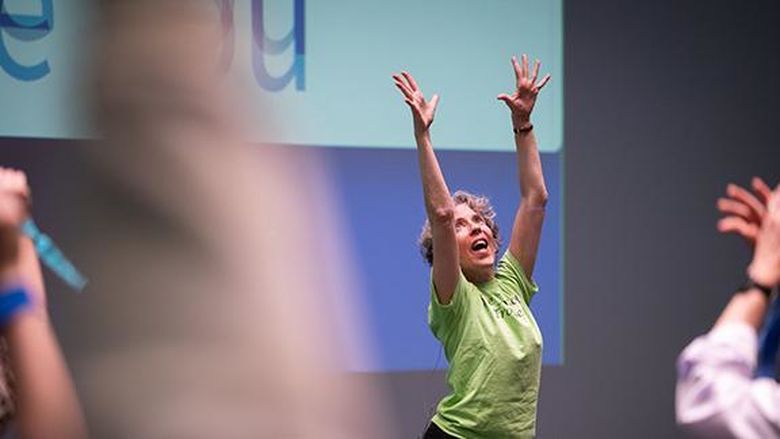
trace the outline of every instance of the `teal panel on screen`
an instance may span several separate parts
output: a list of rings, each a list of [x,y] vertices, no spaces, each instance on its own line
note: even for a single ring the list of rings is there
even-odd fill
[[[0,114],[0,135],[18,137],[61,138],[87,138],[91,133],[86,120],[86,101],[84,95],[84,75],[87,71],[89,44],[93,43],[91,27],[93,9],[89,0],[69,0],[65,3],[52,0],[0,0]]]
[[[507,110],[496,97],[499,93],[512,91],[515,81],[509,57],[526,53],[543,61],[542,73],[552,73],[553,80],[540,96],[534,119],[543,152],[556,152],[562,147],[562,72],[562,18],[561,1],[508,0],[470,1],[436,0],[396,0],[392,1],[333,0],[305,2],[305,53],[302,59],[304,79],[302,88],[294,81],[280,92],[266,93],[262,87],[250,87],[254,100],[269,105],[283,123],[272,139],[281,143],[365,147],[411,148],[408,112],[389,75],[404,69],[414,74],[427,97],[438,92],[441,101],[433,134],[440,149],[512,151]],[[248,4],[236,3],[236,55],[232,69],[244,75],[251,70],[251,60],[241,55],[252,51],[241,44],[250,41],[251,16]],[[280,41],[295,25],[293,0],[265,1],[266,9],[276,20],[266,17],[266,34]],[[280,76],[296,61],[291,47],[277,55],[266,55],[265,63]]]
[[[562,146],[562,1],[504,0],[481,1],[419,0],[370,1],[362,0],[233,0],[213,1],[215,14],[222,13],[230,71],[239,78],[257,118],[267,120],[270,108],[277,123],[263,125],[263,136],[254,132],[255,140],[304,145],[410,148],[409,115],[389,76],[403,69],[414,73],[426,94],[439,93],[441,100],[434,136],[440,149],[508,151],[512,149],[507,112],[495,95],[511,91],[514,80],[509,58],[526,52],[543,61],[542,73],[551,73],[553,78],[540,97],[534,118],[542,152],[557,152]],[[81,138],[92,135],[85,110],[86,78],[93,35],[91,1],[79,0],[55,3],[51,0],[2,0],[0,17],[0,92],[5,104],[0,107],[0,136]],[[13,72],[15,64],[24,68],[43,65],[46,73]],[[262,75],[281,80],[263,82]]]

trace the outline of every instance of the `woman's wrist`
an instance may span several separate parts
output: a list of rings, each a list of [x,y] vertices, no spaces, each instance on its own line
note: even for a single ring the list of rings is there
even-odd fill
[[[425,139],[429,138],[430,134],[429,128],[419,128],[415,127],[414,134],[414,135],[417,140]]]
[[[750,279],[755,283],[772,288],[776,287],[778,283],[777,278],[777,270],[773,267],[754,260],[748,268],[747,273]]]
[[[533,124],[531,122],[530,118],[530,114],[524,115],[518,115],[512,114],[512,121],[513,131],[518,132],[529,131],[533,128]]]

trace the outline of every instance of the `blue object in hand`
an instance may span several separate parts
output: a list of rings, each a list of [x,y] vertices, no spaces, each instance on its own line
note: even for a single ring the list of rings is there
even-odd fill
[[[0,327],[4,327],[16,314],[30,306],[31,302],[29,297],[25,289],[21,287],[14,287],[0,291]]]
[[[40,231],[37,226],[30,217],[22,224],[22,232],[31,239],[37,252],[43,263],[68,285],[78,292],[82,292],[88,281],[84,277],[63,254],[51,239],[50,237]]]

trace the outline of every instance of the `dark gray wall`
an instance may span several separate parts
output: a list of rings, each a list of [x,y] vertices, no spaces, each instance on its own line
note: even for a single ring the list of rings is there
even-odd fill
[[[741,279],[750,254],[737,238],[718,236],[715,226],[718,216],[714,203],[730,180],[747,185],[752,174],[762,176],[773,184],[778,182],[780,103],[780,9],[776,2],[702,1],[681,0],[625,1],[592,0],[565,2],[565,179],[565,365],[543,369],[538,430],[540,438],[669,438],[681,436],[674,424],[675,358],[694,336],[708,329]],[[443,391],[443,376],[410,374],[391,378],[407,437],[415,436],[433,395]]]
[[[778,182],[777,164],[780,156],[777,140],[780,64],[777,53],[780,48],[780,7],[771,2],[659,0],[637,2],[590,0],[566,2],[565,9],[565,170],[566,180],[565,239],[565,365],[544,368],[539,406],[539,436],[545,438],[668,438],[680,436],[674,425],[674,365],[676,356],[690,339],[708,329],[740,280],[749,254],[738,238],[717,236],[715,201],[729,181],[747,184],[751,175],[760,175],[772,183]],[[69,215],[68,208],[46,190],[64,179],[79,178],[66,167],[71,143],[0,139],[1,162],[29,170],[40,215]],[[403,437],[414,437],[423,430],[432,405],[445,390],[441,372],[422,372],[386,375],[359,375],[356,379],[379,380],[390,391]],[[66,350],[88,340],[76,340],[68,314],[79,304],[71,295],[57,295],[52,304]],[[79,237],[67,236],[50,229],[66,247]],[[41,222],[56,225],[58,221],[41,218]]]
[[[675,358],[692,337],[707,330],[742,277],[748,254],[738,238],[717,236],[715,201],[729,180],[747,184],[753,174],[777,183],[780,154],[777,138],[780,63],[776,57],[780,35],[777,3],[759,2],[662,0],[649,2],[571,1],[566,4],[566,222],[566,366],[545,371],[540,406],[540,437],[667,438],[677,435],[673,420]]]

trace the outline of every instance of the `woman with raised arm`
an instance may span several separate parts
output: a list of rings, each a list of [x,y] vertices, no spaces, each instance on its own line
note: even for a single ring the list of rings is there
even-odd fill
[[[549,74],[537,81],[540,64],[536,61],[531,73],[525,54],[521,65],[513,56],[512,61],[516,78],[516,90],[511,95],[503,94],[498,96],[510,109],[517,153],[521,198],[515,218],[508,250],[496,264],[500,244],[498,229],[489,199],[461,191],[450,194],[432,147],[429,131],[439,98],[435,94],[428,102],[413,77],[406,71],[392,78],[411,109],[428,220],[420,237],[421,251],[432,268],[431,300],[429,310],[429,327],[443,346],[449,365],[447,380],[451,393],[440,401],[424,438],[522,438],[534,436],[541,365],[542,337],[528,304],[538,288],[531,278],[536,258],[547,198],[541,163],[530,117],[539,92],[550,79]]]

